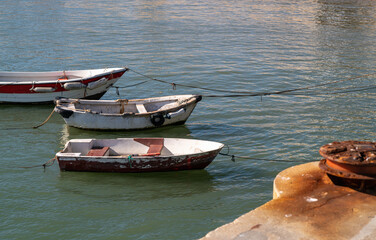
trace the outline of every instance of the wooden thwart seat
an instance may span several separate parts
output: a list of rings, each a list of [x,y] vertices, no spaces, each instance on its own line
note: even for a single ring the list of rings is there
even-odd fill
[[[105,156],[107,155],[108,157],[109,149],[111,148],[107,147],[102,147],[104,148],[92,149],[87,153],[87,156]]]
[[[147,153],[148,154],[144,154],[145,156],[160,155],[161,153],[162,147],[163,149],[163,143],[162,145],[152,144],[149,147],[149,149]]]
[[[164,139],[162,138],[134,138],[134,141],[136,141],[147,146],[149,146],[149,148],[146,154],[143,154],[143,156],[151,156],[160,155],[164,145]]]
[[[144,105],[145,104],[136,104],[136,107],[139,113],[147,113],[147,111]]]

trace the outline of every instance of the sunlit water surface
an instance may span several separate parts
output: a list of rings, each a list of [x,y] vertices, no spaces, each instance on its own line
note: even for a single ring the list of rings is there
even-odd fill
[[[203,98],[185,125],[137,132],[108,132],[86,131],[67,127],[60,116],[54,114],[47,124],[38,129],[31,129],[45,120],[52,110],[53,105],[0,105],[0,218],[0,239],[197,239],[214,229],[271,200],[273,179],[280,171],[299,163],[321,160],[317,150],[326,143],[344,140],[376,140],[374,121],[376,107],[374,90],[353,92],[354,88],[374,86],[376,38],[376,1],[220,1],[177,1],[71,0],[37,1],[29,0],[2,0],[0,11],[0,71],[40,71],[118,67],[127,66],[140,73],[172,83],[232,91],[271,92],[304,87],[335,81],[340,82],[322,87],[299,91],[300,95],[273,95],[261,97],[206,97],[210,95],[228,95],[224,92],[181,87],[174,90],[171,85],[151,80],[133,72],[127,72],[116,85],[120,87],[120,97],[112,87],[103,99],[138,98],[178,94],[203,94]],[[225,156],[219,156],[205,170],[163,173],[133,174],[115,174],[60,172],[56,164],[44,170],[40,167],[26,169],[21,167],[41,165],[53,157],[70,138],[113,138],[117,137],[177,137],[219,141],[229,146],[231,154],[255,159],[237,158],[235,162]],[[274,162],[255,160],[262,159],[289,160],[294,162]],[[146,80],[146,83],[133,87],[126,87]],[[337,94],[332,93],[347,90],[351,92]]]

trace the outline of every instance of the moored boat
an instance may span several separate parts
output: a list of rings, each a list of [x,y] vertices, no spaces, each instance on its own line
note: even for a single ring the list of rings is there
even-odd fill
[[[202,99],[201,95],[175,95],[169,96],[141,99],[96,100],[68,99],[62,98],[55,101],[55,111],[59,113],[67,124],[74,127],[86,129],[109,130],[128,130],[152,128],[175,124],[184,124],[194,109],[197,103]]]
[[[58,97],[96,99],[100,99],[108,90],[128,69],[126,68],[108,68],[104,69],[77,70],[69,71],[39,72],[0,72],[0,103],[41,103],[52,102]]]
[[[120,138],[116,139],[74,139],[67,142],[63,150],[56,154],[56,158],[62,171],[78,171],[101,172],[115,172],[124,173],[141,172],[172,171],[198,169],[203,169],[211,163],[224,146],[222,143],[202,140],[171,138]]]

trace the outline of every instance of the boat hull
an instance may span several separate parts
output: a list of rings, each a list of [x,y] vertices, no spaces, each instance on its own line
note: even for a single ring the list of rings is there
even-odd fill
[[[193,99],[186,104],[173,108],[161,111],[157,111],[143,114],[131,114],[127,113],[123,114],[104,114],[96,112],[84,111],[71,111],[66,108],[62,108],[58,106],[54,110],[60,114],[68,126],[84,129],[101,130],[133,130],[153,128],[171,125],[184,124],[192,113],[197,104],[201,100],[201,96],[197,95],[192,97]],[[156,115],[162,120],[158,123],[152,120]],[[178,112],[180,113],[175,115],[172,114]],[[173,117],[168,118],[169,115]]]
[[[25,104],[30,103],[51,103],[57,98],[65,97],[66,98],[75,98],[98,99],[104,95],[113,84],[115,84],[127,69],[116,69],[116,70],[107,72],[102,74],[91,77],[69,81],[62,80],[50,81],[39,81],[36,77],[32,78],[33,81],[24,82],[20,81],[12,83],[10,82],[0,82],[0,103],[21,103]],[[71,89],[64,87],[66,83],[73,83],[82,84],[82,86],[75,89]],[[28,73],[22,73],[26,75]],[[93,87],[86,87],[91,86]]]
[[[161,126],[156,126],[152,123],[150,115],[125,115],[121,117],[115,116],[111,116],[92,114],[86,114],[74,113],[68,118],[63,118],[67,125],[74,127],[83,129],[102,130],[134,130],[152,128],[165,126],[169,125],[180,124],[184,124],[191,114],[197,104],[192,104],[186,108],[185,113],[175,118],[169,119],[165,118],[164,122]]]
[[[177,171],[199,169],[203,169],[211,163],[217,155],[221,149],[218,149],[213,151],[191,155],[174,156],[166,157],[157,156],[147,157],[128,157],[124,158],[114,157],[59,157],[58,155],[57,160],[62,171],[74,171],[97,172],[129,173],[152,172]]]

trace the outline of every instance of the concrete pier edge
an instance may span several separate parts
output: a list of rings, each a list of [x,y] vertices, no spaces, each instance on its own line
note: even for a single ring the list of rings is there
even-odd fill
[[[312,162],[291,167],[279,173],[274,180],[273,193],[273,199],[265,204],[239,217],[232,222],[222,226],[208,233],[202,240],[253,239],[261,240],[266,239],[331,239],[329,240],[338,239],[367,240],[376,239],[376,197],[372,194],[363,193],[347,187],[335,185],[323,170],[318,167],[318,162]]]

